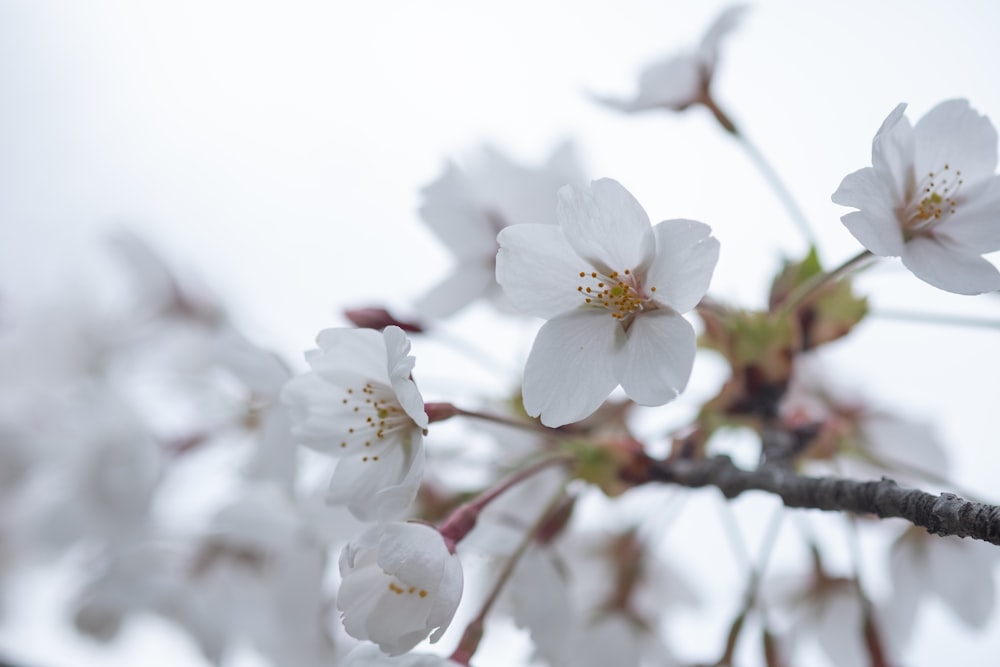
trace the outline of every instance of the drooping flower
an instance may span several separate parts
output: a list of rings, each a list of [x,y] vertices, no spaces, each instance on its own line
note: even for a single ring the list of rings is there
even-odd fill
[[[997,133],[989,119],[972,110],[966,100],[950,100],[935,106],[913,126],[904,114],[907,105],[901,103],[887,117],[873,139],[872,165],[848,175],[831,198],[835,203],[860,209],[841,217],[844,224],[863,246],[878,256],[901,256],[904,265],[920,279],[943,290],[963,294],[976,294],[1000,289],[1000,271],[980,255],[1000,249],[1000,177],[995,174],[997,163]]]
[[[345,546],[340,557],[339,566],[342,580],[337,603],[347,632],[353,637],[374,642],[388,655],[401,655],[429,636],[434,643],[444,634],[459,604],[463,587],[462,565],[437,530],[424,524],[398,522],[372,526]]]
[[[366,329],[326,329],[316,339],[320,349],[308,352],[306,358],[312,370],[291,380],[284,389],[283,399],[291,409],[294,436],[307,447],[339,458],[328,492],[328,502],[344,504],[358,518],[365,521],[395,519],[410,506],[416,494],[423,472],[423,435],[428,424],[421,395],[410,376],[414,363],[408,339],[399,327],[389,326],[382,332]]]
[[[659,108],[681,111],[697,103],[711,105],[710,87],[718,58],[719,44],[723,37],[738,25],[747,8],[744,4],[727,8],[719,15],[704,35],[698,47],[691,52],[680,54],[651,64],[640,74],[639,89],[634,98],[625,100],[598,96],[597,101],[625,112],[636,112]]]
[[[706,293],[718,256],[718,243],[707,225],[689,220],[668,220],[651,227],[648,216],[632,195],[617,181],[602,179],[593,182],[589,190],[568,186],[560,189],[557,213],[559,225],[516,225],[503,230],[498,237],[497,280],[514,305],[526,313],[549,320],[538,333],[525,368],[523,386],[525,410],[550,427],[581,420],[595,411],[617,384],[639,405],[661,405],[673,399],[687,385],[696,349],[694,330],[681,314],[693,308]]]
[[[486,297],[505,303],[495,281],[496,236],[501,229],[512,224],[531,223],[555,224],[554,212],[558,188],[568,183],[583,183],[572,145],[564,144],[554,151],[544,166],[533,168],[515,164],[497,150],[487,147],[464,169],[449,163],[443,174],[423,189],[424,202],[419,211],[423,220],[456,257],[457,265],[453,273],[421,299],[416,307],[417,312],[434,317],[447,317],[479,297]]]

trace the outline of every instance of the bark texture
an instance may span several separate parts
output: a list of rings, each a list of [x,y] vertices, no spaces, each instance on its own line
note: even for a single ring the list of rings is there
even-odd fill
[[[1000,507],[966,500],[950,492],[936,495],[919,490],[901,487],[894,480],[884,477],[879,481],[861,481],[829,477],[808,477],[799,475],[787,467],[764,465],[752,471],[737,468],[728,456],[717,456],[703,460],[679,459],[652,462],[647,472],[649,481],[666,482],[692,488],[712,486],[717,488],[729,499],[751,490],[768,492],[780,497],[786,506],[877,515],[882,518],[895,517],[902,518],[925,528],[932,534],[974,538],[1000,546]]]

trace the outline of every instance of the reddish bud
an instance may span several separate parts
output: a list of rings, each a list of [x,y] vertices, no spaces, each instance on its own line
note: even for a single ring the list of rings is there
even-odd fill
[[[453,404],[445,402],[430,402],[424,404],[424,409],[430,423],[441,421],[448,419],[461,413]]]
[[[396,326],[408,333],[422,333],[425,329],[418,323],[398,320],[384,308],[376,307],[364,307],[344,310],[344,316],[358,328],[363,328],[381,330],[388,326]]]

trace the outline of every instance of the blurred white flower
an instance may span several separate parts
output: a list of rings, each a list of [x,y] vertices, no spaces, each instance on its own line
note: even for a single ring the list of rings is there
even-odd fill
[[[161,480],[163,464],[158,447],[135,412],[106,385],[82,384],[66,394],[63,401],[51,404],[53,412],[47,425],[33,434],[33,445],[40,450],[50,449],[49,455],[33,468],[17,504],[17,522],[24,532],[21,537],[39,546],[62,550],[77,540],[95,541],[107,546],[122,547],[144,537],[150,517],[149,512]]]
[[[571,144],[562,144],[542,167],[534,168],[524,167],[513,163],[499,151],[488,147],[464,170],[449,163],[443,175],[423,189],[424,202],[420,210],[423,220],[456,257],[457,266],[454,272],[419,301],[415,309],[422,315],[440,317],[451,315],[477,298],[487,296],[510,309],[495,282],[496,235],[500,230],[512,224],[532,223],[555,224],[556,193],[564,185],[584,182]]]
[[[523,390],[525,411],[552,427],[581,420],[594,412],[618,384],[639,405],[661,405],[673,399],[687,384],[697,347],[693,327],[680,315],[695,307],[707,290],[718,256],[718,244],[707,225],[689,220],[668,220],[651,227],[648,216],[632,195],[616,181],[605,179],[594,181],[588,190],[567,186],[559,191],[558,225],[517,225],[504,229],[498,237],[497,280],[515,306],[529,314],[550,320],[538,332],[524,371]]]
[[[834,382],[835,376],[824,369],[816,353],[797,356],[789,385],[780,407],[781,417],[789,428],[815,430],[802,457],[809,471],[816,474],[835,474],[863,479],[878,479],[888,472],[900,483],[921,485],[929,481],[940,481],[948,474],[949,464],[946,451],[929,424],[904,418],[879,409],[862,396],[853,394]]]
[[[123,619],[134,612],[155,613],[176,622],[194,639],[210,662],[222,664],[233,646],[250,644],[273,664],[291,664],[303,667],[319,667],[336,663],[339,650],[330,637],[336,626],[328,614],[332,604],[330,590],[323,584],[327,569],[327,546],[307,512],[276,483],[258,482],[246,485],[211,518],[208,531],[189,542],[163,535],[115,556],[79,594],[75,619],[78,629],[100,639],[112,639]]]
[[[414,363],[408,339],[399,327],[389,326],[382,332],[366,329],[326,329],[316,338],[320,349],[309,351],[306,356],[312,370],[291,380],[284,389],[283,400],[290,408],[294,435],[302,444],[340,459],[330,483],[328,501],[345,505],[357,517],[364,521],[396,518],[412,504],[421,480],[424,460],[423,435],[428,423],[421,395],[410,376]]]
[[[1000,177],[994,174],[997,163],[997,133],[989,119],[972,110],[966,100],[951,100],[938,104],[913,126],[904,114],[906,104],[900,104],[886,118],[872,142],[872,165],[848,175],[831,198],[835,203],[860,209],[841,217],[846,227],[865,248],[878,256],[901,256],[904,265],[920,279],[943,290],[964,294],[976,294],[1000,289],[1000,271],[980,255],[1000,249]]]
[[[360,644],[349,653],[341,663],[342,667],[454,667],[459,664],[443,657],[431,654],[413,653],[397,656],[388,656],[372,644]]]
[[[279,356],[254,344],[234,329],[222,328],[215,343],[217,362],[238,379],[249,393],[242,416],[245,426],[256,427],[256,437],[250,459],[243,470],[247,477],[259,480],[272,480],[278,482],[290,493],[294,486],[298,462],[296,442],[291,431],[292,425],[288,407],[279,401],[281,391],[292,375],[287,366]]]
[[[913,526],[902,533],[892,546],[889,562],[893,591],[882,611],[882,619],[891,639],[903,644],[911,635],[921,603],[932,598],[937,598],[967,625],[979,629],[990,619],[995,607],[995,570],[999,555],[995,546],[978,541],[950,536],[944,537],[929,534],[924,528]]]
[[[430,641],[435,642],[444,634],[458,606],[463,591],[463,573],[460,561],[449,549],[440,533],[430,526],[414,523],[389,523],[370,527],[344,547],[339,562],[342,581],[336,606],[341,610],[346,631],[353,637],[374,642],[388,655],[397,655],[407,652],[430,635]]]
[[[845,579],[827,579],[799,599],[796,606],[797,618],[788,634],[793,643],[793,651],[800,647],[803,641],[814,639],[835,667],[856,667],[870,662],[870,656],[864,642],[865,617],[863,603],[853,582]]]
[[[709,92],[718,56],[719,44],[723,37],[739,24],[747,8],[744,4],[726,8],[712,24],[696,49],[649,65],[641,72],[638,91],[634,98],[627,100],[603,97],[596,98],[599,102],[626,112],[634,112],[658,108],[681,111],[696,103],[712,104]]]

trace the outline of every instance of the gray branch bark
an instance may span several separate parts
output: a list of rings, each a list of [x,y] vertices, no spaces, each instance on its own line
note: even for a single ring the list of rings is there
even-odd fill
[[[651,462],[648,480],[670,483],[691,488],[716,487],[729,499],[754,489],[779,496],[786,506],[877,515],[882,518],[899,517],[925,528],[932,534],[969,537],[1000,546],[1000,507],[966,500],[950,492],[937,495],[899,486],[895,481],[884,477],[879,481],[864,481],[827,477],[804,477],[785,467],[764,465],[756,470],[748,471],[736,467],[728,456],[718,456],[702,460],[680,459]]]

